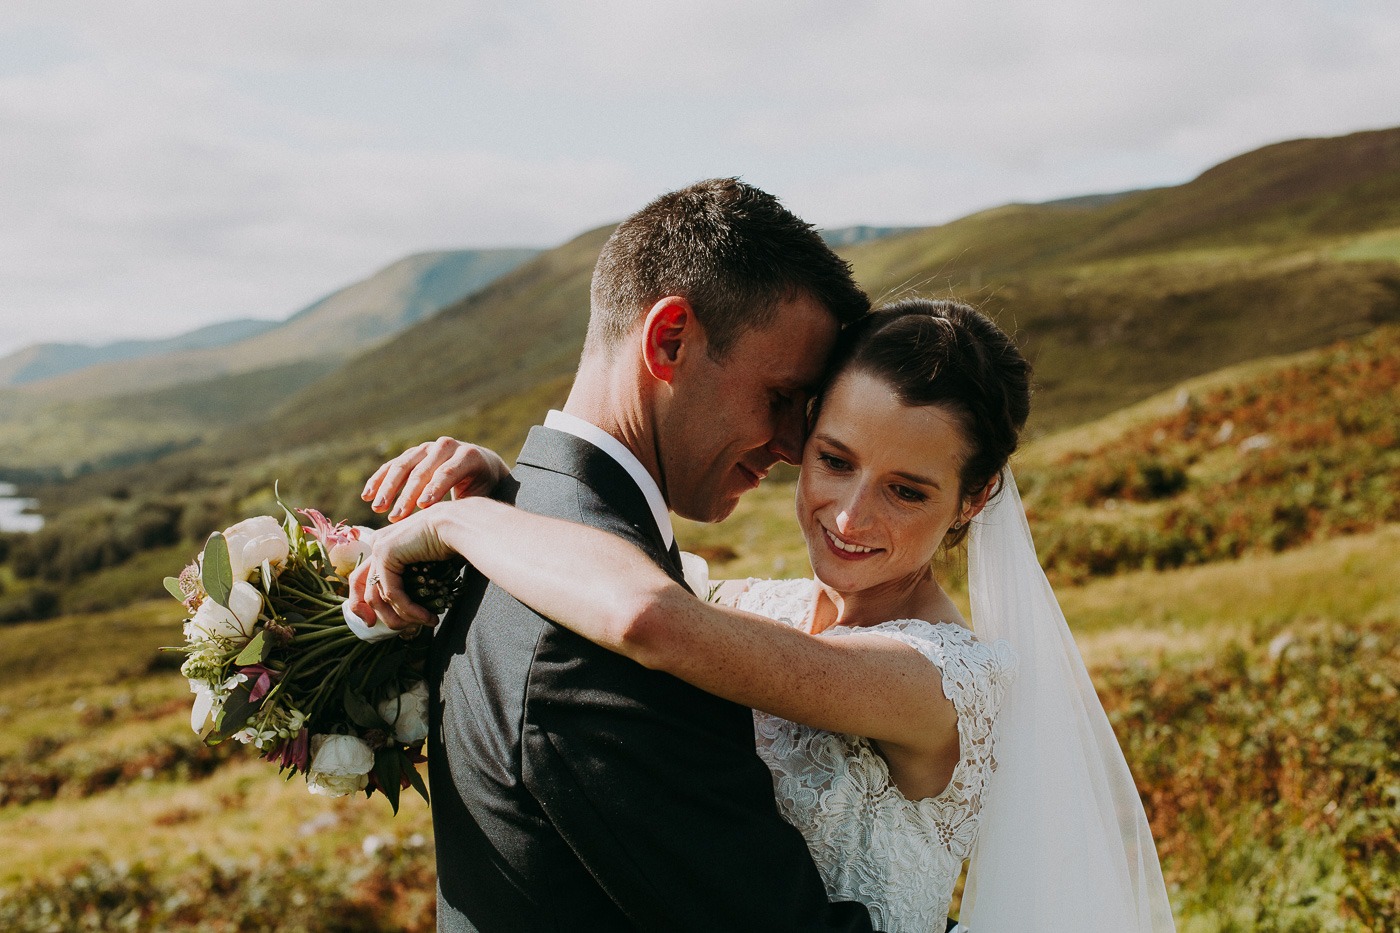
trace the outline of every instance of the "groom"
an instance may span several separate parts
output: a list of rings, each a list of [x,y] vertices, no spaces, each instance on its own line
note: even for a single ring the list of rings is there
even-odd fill
[[[604,650],[540,616],[473,574],[433,642],[433,714],[429,759],[438,868],[438,925],[444,931],[553,930],[870,930],[868,912],[858,903],[830,903],[801,836],[776,811],[770,774],[755,753],[750,711]],[[809,227],[765,193],[733,179],[718,179],[665,195],[623,222],[604,246],[592,279],[590,322],[578,374],[564,408],[531,431],[512,476],[497,488],[523,509],[605,529],[635,544],[679,582],[684,582],[668,512],[708,523],[724,519],[777,461],[799,461],[807,404],[840,328],[869,309],[848,268]]]

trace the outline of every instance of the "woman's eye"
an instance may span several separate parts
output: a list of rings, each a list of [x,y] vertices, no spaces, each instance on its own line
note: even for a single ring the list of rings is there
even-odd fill
[[[901,499],[908,502],[922,502],[928,497],[921,492],[910,487],[899,485],[895,485],[893,489],[896,496]]]
[[[850,466],[848,462],[840,458],[830,454],[819,454],[817,459],[830,469],[840,471],[847,469]]]

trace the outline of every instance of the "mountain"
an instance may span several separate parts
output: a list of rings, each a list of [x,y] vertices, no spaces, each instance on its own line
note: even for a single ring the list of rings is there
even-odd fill
[[[1035,365],[1036,397],[1030,432],[1037,435],[1097,418],[1193,377],[1256,358],[1292,353],[1361,335],[1400,319],[1400,128],[1274,145],[1230,160],[1179,186],[991,209],[942,225],[866,240],[841,249],[876,302],[912,293],[963,298],[980,306],[1014,334]],[[611,228],[600,228],[535,257],[482,289],[340,364],[319,379],[284,384],[284,391],[264,393],[266,408],[248,410],[217,441],[247,466],[274,455],[310,460],[352,448],[365,457],[440,433],[475,430],[510,454],[529,423],[566,393],[585,331],[591,268]],[[12,429],[22,406],[0,392],[0,466],[40,468],[65,449],[97,462],[80,440],[88,429],[70,418],[18,444]],[[154,450],[159,432],[150,431],[141,449]],[[209,424],[203,436],[217,436],[222,424]]]
[[[877,301],[909,293],[953,295],[979,304],[1019,338],[1035,364],[1038,389],[1033,427],[1038,433],[1097,417],[1191,377],[1250,359],[1301,351],[1400,320],[1400,129],[1273,145],[1231,160],[1180,186],[1032,205],[1013,205],[843,248],[861,282]],[[571,374],[585,329],[590,269],[609,230],[604,227],[540,256],[482,291],[376,348],[373,353],[308,387],[260,424],[263,438],[287,429],[286,443],[306,443],[350,433],[375,434],[421,423],[426,435],[495,400],[513,407],[512,394]]]
[[[1186,184],[1103,198],[1000,207],[939,226],[852,247],[848,252],[859,278],[878,300],[912,292],[959,297],[977,303],[1012,331],[1036,365],[1039,388],[1035,426],[1041,430],[1087,420],[1152,394],[1185,378],[1258,357],[1295,352],[1356,335],[1400,319],[1400,134],[1400,128],[1273,144],[1217,165]]]
[[[536,254],[528,249],[437,251],[413,255],[395,262],[367,278],[324,297],[274,327],[225,344],[195,347],[93,366],[64,375],[28,382],[22,390],[55,399],[110,397],[210,379],[219,375],[245,373],[307,360],[326,361],[343,360],[364,351],[437,310],[477,290]]]
[[[181,351],[214,348],[249,339],[279,326],[279,322],[255,319],[242,319],[209,325],[174,337],[161,340],[126,340],[93,346],[68,343],[43,343],[23,348],[0,359],[0,387],[21,385],[98,365]]]
[[[819,230],[820,234],[825,242],[834,249],[844,247],[897,235],[922,228],[914,227],[888,227],[861,225]]]

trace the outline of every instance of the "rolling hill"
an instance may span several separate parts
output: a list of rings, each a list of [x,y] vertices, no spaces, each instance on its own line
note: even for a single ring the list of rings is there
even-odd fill
[[[416,254],[396,261],[367,278],[338,290],[303,309],[276,326],[221,345],[185,348],[87,367],[81,370],[25,384],[20,391],[50,399],[81,399],[108,397],[207,380],[220,375],[246,373],[306,360],[335,361],[360,353],[436,311],[476,291],[536,254],[532,249],[446,251]]]
[[[243,319],[209,325],[165,340],[126,340],[93,346],[70,343],[42,343],[23,348],[0,359],[0,387],[21,385],[106,363],[112,363],[175,352],[219,347],[251,338],[279,326],[279,322],[254,319]]]
[[[1036,365],[1037,397],[1032,432],[1040,434],[1101,416],[1192,377],[1257,358],[1299,352],[1400,320],[1400,128],[1273,145],[1229,160],[1180,186],[996,208],[940,226],[902,232],[890,230],[841,248],[876,301],[913,292],[963,298],[983,307],[1015,334]],[[219,444],[256,457],[316,445],[357,445],[418,439],[490,418],[498,437],[516,437],[537,414],[541,400],[562,398],[583,338],[591,266],[610,229],[602,227],[531,259],[478,292],[380,342],[318,380],[289,384],[261,411],[250,411]],[[33,448],[16,442],[15,402],[0,394],[0,466],[37,466]],[[315,305],[300,321],[315,321],[328,310]],[[307,327],[307,342],[331,338]],[[256,340],[278,340],[276,330]]]
[[[937,227],[873,239],[845,249],[863,286],[877,299],[911,292],[959,296],[980,305],[1016,334],[1036,364],[1039,391],[1034,427],[1041,432],[1098,417],[1193,376],[1244,361],[1317,347],[1400,319],[1400,128],[1327,140],[1305,140],[1273,146],[1230,160],[1182,186],[1065,202],[1004,207]],[[590,266],[609,230],[601,228],[554,250],[306,389],[254,428],[294,444],[328,440],[350,433],[372,434],[422,421],[426,434],[472,408],[572,373],[585,328]]]

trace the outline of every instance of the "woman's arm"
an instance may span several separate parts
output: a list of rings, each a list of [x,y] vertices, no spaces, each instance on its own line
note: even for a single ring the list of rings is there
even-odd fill
[[[431,622],[428,612],[409,603],[397,576],[405,564],[459,553],[498,585],[536,611],[596,643],[729,700],[818,728],[864,736],[913,751],[942,748],[956,731],[956,712],[942,692],[939,669],[912,647],[880,635],[858,634],[837,638],[813,636],[764,617],[705,602],[690,595],[634,546],[606,532],[521,511],[489,499],[477,497],[435,506],[376,534],[371,558],[352,575],[352,608],[368,619],[375,609],[394,627]],[[365,580],[372,572],[381,582],[366,593]]]

